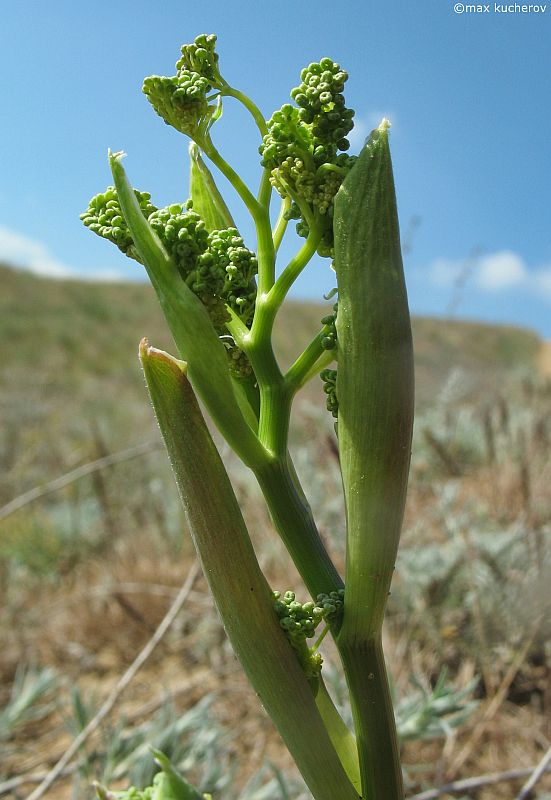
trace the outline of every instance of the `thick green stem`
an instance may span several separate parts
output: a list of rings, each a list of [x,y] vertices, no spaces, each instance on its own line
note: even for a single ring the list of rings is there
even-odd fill
[[[393,708],[380,637],[358,643],[346,641],[340,644],[338,636],[337,641],[346,676],[349,689],[360,761],[361,783],[363,794],[369,800],[404,800],[404,790]]]
[[[399,230],[388,138],[388,123],[384,122],[372,137],[338,191],[335,201],[335,264],[339,293],[337,322],[339,361],[337,381],[339,444],[347,520],[346,591],[342,624],[336,638],[349,686],[356,728],[362,779],[362,794],[372,800],[403,800],[403,790],[394,719],[381,644],[381,630],[399,542],[407,488],[413,421],[413,358],[411,328],[401,256]]]
[[[258,429],[258,436],[265,449],[276,458],[283,458],[287,450],[289,427],[291,397],[282,380],[271,382],[259,382],[260,400],[260,415]]]
[[[275,460],[254,471],[265,498],[274,524],[293,560],[312,597],[316,598],[318,594],[325,593],[343,588],[343,581],[325,548],[318,531],[311,509],[297,483],[291,461],[287,458]]]

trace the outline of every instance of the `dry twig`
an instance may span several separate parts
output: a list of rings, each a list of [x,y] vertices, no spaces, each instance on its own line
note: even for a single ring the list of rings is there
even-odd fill
[[[438,787],[440,788],[427,790],[413,796],[409,800],[436,800],[445,794],[458,794],[467,791],[502,782],[513,780],[517,780],[533,773],[532,768],[524,768],[489,774],[461,780]],[[547,762],[541,774],[551,766]],[[539,769],[540,765],[535,769]],[[520,796],[516,800],[520,800]]]
[[[527,800],[536,784],[546,771],[551,768],[551,746],[539,763],[535,768],[529,778],[523,786],[516,799],[517,800]]]
[[[146,454],[161,448],[161,442],[146,442],[139,445],[107,455],[82,465],[59,477],[47,483],[33,488],[16,497],[0,508],[0,520],[4,519],[29,504],[40,498],[57,491],[86,476],[108,467]]]

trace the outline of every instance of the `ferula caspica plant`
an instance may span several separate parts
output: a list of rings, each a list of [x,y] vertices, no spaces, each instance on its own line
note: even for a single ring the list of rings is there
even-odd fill
[[[158,209],[149,193],[133,188],[122,164],[123,153],[108,153],[113,185],[94,197],[81,217],[84,225],[145,266],[172,334],[178,356],[153,348],[144,338],[139,352],[153,407],[167,448],[194,543],[230,641],[250,681],[282,737],[316,800],[403,800],[404,794],[393,711],[381,641],[381,629],[398,547],[408,478],[413,418],[413,364],[411,330],[399,239],[399,230],[389,144],[389,123],[384,119],[356,156],[347,154],[354,115],[343,96],[348,74],[327,56],[303,69],[288,102],[267,119],[254,102],[222,76],[214,35],[202,35],[182,48],[174,75],[146,77],[142,88],[156,114],[190,140],[190,196]],[[289,454],[289,423],[293,398],[310,379],[321,374],[337,434],[346,511],[346,569],[342,577],[326,549]],[[303,580],[310,599],[273,591],[261,570],[231,484],[198,403],[199,399],[224,439],[255,476],[264,495],[274,525]],[[285,371],[274,354],[272,336],[275,319],[291,287],[316,253],[330,260],[336,275],[338,299],[316,335]],[[220,152],[211,137],[225,102],[240,102],[256,123],[261,177],[254,193]],[[355,730],[347,729],[324,684],[320,645],[327,632],[334,638],[348,686]],[[101,797],[160,800],[208,797],[187,783],[158,752],[159,772],[152,787],[120,793],[98,788]],[[251,216],[256,233],[255,250],[246,244],[209,170],[208,162],[227,178]],[[282,239],[292,219],[299,235],[297,253],[284,265],[276,263]],[[279,213],[271,217],[272,200],[279,199]]]

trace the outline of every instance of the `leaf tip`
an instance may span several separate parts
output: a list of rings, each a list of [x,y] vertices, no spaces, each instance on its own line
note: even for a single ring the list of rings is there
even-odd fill
[[[145,337],[140,341],[139,348],[139,359],[145,367],[146,362],[159,364],[163,363],[173,368],[177,368],[183,375],[187,375],[188,367],[187,362],[176,358],[167,352],[163,350],[151,346],[147,337]]]
[[[110,162],[111,163],[120,161],[122,158],[126,157],[127,154],[123,151],[119,151],[113,152],[110,147],[109,149],[108,147],[108,158]]]

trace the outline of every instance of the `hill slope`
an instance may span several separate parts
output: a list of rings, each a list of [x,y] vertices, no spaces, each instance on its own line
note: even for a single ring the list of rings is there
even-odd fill
[[[4,418],[21,417],[40,399],[58,407],[64,415],[82,416],[85,408],[88,414],[101,413],[107,402],[124,415],[124,406],[144,396],[137,358],[137,345],[142,336],[147,335],[156,346],[174,350],[151,287],[144,284],[105,284],[72,280],[47,279],[0,265],[0,336],[3,344],[0,377]],[[417,401],[421,406],[432,400],[453,368],[467,373],[472,391],[479,392],[498,385],[504,374],[518,367],[535,368],[541,343],[534,333],[519,328],[433,319],[415,319],[413,323],[417,374]],[[325,310],[320,304],[289,302],[276,324],[276,347],[283,363],[289,363],[316,332]],[[309,391],[310,397],[322,396],[314,381]]]

